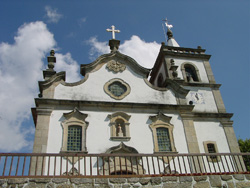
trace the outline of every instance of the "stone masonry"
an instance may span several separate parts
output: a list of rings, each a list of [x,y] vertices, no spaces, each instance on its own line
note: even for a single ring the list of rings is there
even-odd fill
[[[155,177],[151,177],[117,178],[16,178],[0,179],[0,187],[3,188],[93,188],[138,188],[142,187],[153,188],[250,188],[250,174],[245,175],[238,174],[234,175],[221,175],[199,176],[173,176]]]

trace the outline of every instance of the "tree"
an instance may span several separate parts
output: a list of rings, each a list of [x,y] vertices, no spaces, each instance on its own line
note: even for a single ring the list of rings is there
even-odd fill
[[[246,140],[239,139],[238,142],[240,150],[240,151],[244,153],[247,152],[249,153],[250,151],[250,139],[246,139]],[[243,155],[243,158],[245,165],[247,169],[247,171],[250,171],[250,156],[245,155],[244,157]]]

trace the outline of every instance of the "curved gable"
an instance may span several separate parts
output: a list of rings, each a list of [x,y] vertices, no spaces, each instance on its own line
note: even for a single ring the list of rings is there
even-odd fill
[[[121,70],[125,68],[122,65],[128,66],[135,72],[141,75],[145,78],[147,78],[150,72],[150,69],[145,68],[141,66],[132,58],[119,52],[120,51],[116,51],[114,52],[110,52],[112,53],[102,55],[99,57],[93,62],[89,64],[81,64],[80,73],[84,76],[89,73],[94,72],[100,69],[104,64],[108,64],[111,61],[120,65],[121,66]],[[120,71],[119,69],[117,70],[110,68],[108,69],[111,71],[119,72]]]

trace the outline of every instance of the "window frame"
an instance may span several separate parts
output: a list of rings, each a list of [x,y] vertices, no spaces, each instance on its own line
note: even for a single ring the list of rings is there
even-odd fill
[[[215,154],[218,153],[218,149],[216,141],[205,141],[203,142],[205,153],[211,154],[213,154],[209,152],[208,146],[209,144],[213,144],[214,145],[215,153]],[[209,156],[207,157],[209,158],[207,158],[209,162],[218,162],[220,161],[220,157],[216,156],[211,156],[213,155]]]
[[[154,149],[154,153],[177,153],[176,148],[174,142],[173,131],[174,127],[170,122],[170,121],[172,117],[169,117],[160,112],[159,113],[159,114],[155,116],[150,116],[150,118],[152,122],[149,126],[151,129],[153,136]],[[164,128],[168,129],[170,143],[171,147],[171,151],[159,151],[159,147],[157,135],[157,128]]]
[[[181,69],[183,77],[184,80],[189,83],[196,83],[201,82],[200,73],[199,75],[199,70],[196,65],[190,62],[185,62],[187,63],[183,63],[181,66]],[[188,81],[187,77],[186,72],[185,66],[189,66],[192,67],[195,72],[196,76],[198,80],[199,81],[194,81],[192,82]]]
[[[116,78],[115,78],[113,79],[112,79],[105,83],[104,88],[105,93],[107,93],[110,97],[115,99],[117,100],[121,100],[127,96],[129,93],[130,95],[130,92],[131,90],[129,85],[124,81],[120,79]],[[113,93],[109,91],[109,86],[115,82],[118,82],[126,87],[127,90],[121,95],[119,96],[114,95]]]
[[[86,114],[81,113],[76,107],[72,112],[66,113],[63,114],[63,115],[65,119],[61,124],[63,129],[62,143],[61,152],[66,152],[83,153],[87,153],[86,140],[86,130],[88,126],[89,123],[86,121],[85,120],[88,115]],[[68,130],[70,126],[80,126],[82,129],[82,136],[81,151],[69,151],[67,150],[68,138]]]

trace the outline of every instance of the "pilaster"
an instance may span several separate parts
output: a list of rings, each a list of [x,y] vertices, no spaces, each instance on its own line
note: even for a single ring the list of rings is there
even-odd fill
[[[37,118],[35,136],[33,149],[33,153],[46,153],[47,149],[48,136],[49,126],[50,117],[52,110],[51,108],[38,108],[40,107],[36,108]]]
[[[226,113],[225,105],[224,104],[219,88],[213,88],[212,91],[216,104],[217,108],[219,113]]]
[[[215,80],[211,67],[209,61],[204,61],[204,65],[207,75],[209,82],[209,83],[214,84],[216,83]]]

